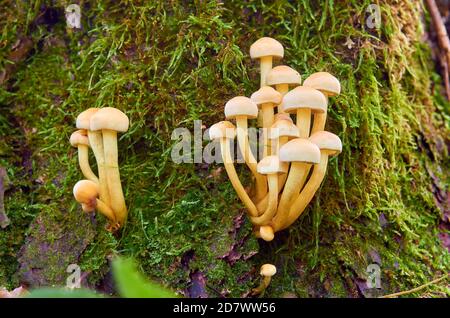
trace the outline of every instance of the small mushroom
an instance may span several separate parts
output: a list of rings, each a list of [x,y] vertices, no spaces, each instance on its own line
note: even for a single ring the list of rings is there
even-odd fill
[[[76,122],[76,128],[86,130],[89,141],[90,146],[93,152],[96,159],[98,171],[98,175],[100,191],[100,199],[108,205],[110,205],[110,194],[108,189],[106,173],[103,143],[101,132],[93,131],[91,130],[90,121],[91,117],[100,109],[97,108],[89,108],[78,115]]]
[[[89,148],[89,140],[87,136],[87,130],[78,130],[71,134],[70,140],[70,144],[78,149],[78,159],[80,168],[85,178],[99,184],[98,178],[92,170],[89,163],[89,156],[88,152]]]
[[[116,218],[114,213],[112,209],[106,204],[102,200],[98,199],[99,193],[99,185],[92,181],[88,180],[81,180],[76,183],[73,189],[73,194],[76,201],[82,204],[83,211],[88,212],[92,212],[97,209],[101,213],[108,218],[113,227],[116,227]]]
[[[308,77],[305,81],[303,85],[316,89],[320,91],[325,95],[327,99],[333,96],[339,95],[341,91],[341,86],[339,80],[328,72],[317,72]],[[314,118],[313,125],[311,130],[311,134],[324,130],[327,114],[326,112],[322,113],[314,113]]]
[[[317,146],[320,150],[321,156],[319,164],[314,166],[311,176],[303,189],[290,207],[289,211],[289,215],[285,223],[280,228],[276,227],[275,230],[281,230],[288,227],[297,220],[308,204],[309,204],[324,178],[327,168],[328,160],[329,156],[334,156],[339,154],[342,150],[342,143],[339,137],[329,132],[323,131],[312,134],[309,140]]]
[[[299,138],[290,141],[280,148],[280,152],[279,156],[281,161],[287,162],[291,162],[291,166],[289,174],[281,196],[277,212],[272,222],[272,226],[275,231],[287,220],[289,213],[289,208],[292,202],[292,200],[296,198],[306,180],[310,168],[312,164],[316,164],[320,162],[320,150],[316,145],[307,139]]]
[[[225,105],[225,113],[226,119],[236,119],[238,145],[246,163],[256,180],[256,192],[255,199],[259,200],[263,198],[267,192],[267,185],[266,178],[257,172],[257,162],[250,148],[248,137],[248,125],[247,120],[256,118],[258,114],[258,107],[251,99],[243,96],[239,96],[231,99]]]
[[[261,87],[266,86],[266,77],[269,71],[272,69],[273,59],[279,59],[283,58],[284,54],[284,49],[280,42],[272,38],[268,37],[264,37],[259,39],[251,45],[250,50],[250,57],[253,59],[260,59],[260,66],[261,78],[260,85]]]
[[[267,156],[260,161],[257,166],[259,174],[267,175],[269,187],[268,200],[267,207],[263,214],[257,217],[251,217],[251,222],[256,225],[268,225],[277,211],[278,197],[278,176],[281,174],[286,174],[288,170],[288,164],[279,160],[278,156]]]
[[[265,264],[263,265],[262,265],[260,270],[260,274],[263,278],[262,282],[261,283],[257,288],[253,289],[253,294],[256,295],[261,294],[270,284],[272,276],[274,276],[275,275],[277,271],[275,266],[271,264]]]
[[[264,139],[264,146],[263,157],[269,156],[270,152],[270,144],[267,136],[268,134],[268,130],[274,122],[274,108],[281,103],[282,98],[281,94],[271,87],[269,86],[264,86],[257,91],[251,95],[251,100],[260,107],[262,115],[263,123],[263,128],[265,128]]]
[[[209,130],[209,136],[211,140],[220,140],[221,152],[225,168],[229,178],[235,190],[239,197],[246,207],[249,212],[251,216],[257,216],[258,212],[254,204],[248,195],[240,181],[235,169],[231,155],[230,144],[230,140],[234,139],[236,134],[236,130],[234,125],[228,121],[222,121],[211,126]]]
[[[268,74],[266,79],[267,85],[274,86],[279,93],[283,96],[289,91],[289,86],[299,86],[301,83],[301,76],[298,72],[291,68],[285,65],[281,65],[273,68]],[[279,113],[283,113],[283,110],[280,106],[278,109]]]
[[[283,98],[282,104],[280,106],[286,113],[297,113],[296,124],[300,131],[300,138],[308,138],[310,133],[311,112],[326,113],[327,109],[327,101],[324,95],[319,90],[304,86],[299,86],[286,94]]]
[[[116,108],[108,107],[99,109],[91,118],[90,123],[91,131],[101,131],[103,138],[103,143],[105,162],[105,168],[112,209],[115,213],[117,220],[121,226],[124,224],[127,218],[127,209],[122,189],[118,164],[118,155],[117,132],[127,132],[129,125],[129,118],[122,112]]]

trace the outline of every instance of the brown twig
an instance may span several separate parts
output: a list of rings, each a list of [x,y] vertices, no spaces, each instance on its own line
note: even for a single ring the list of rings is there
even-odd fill
[[[450,275],[448,274],[447,274],[443,276],[425,284],[410,290],[399,292],[378,297],[381,298],[394,298],[399,296],[413,293],[425,288],[431,285],[439,282],[445,279]]]
[[[6,214],[4,206],[4,197],[6,173],[6,169],[2,167],[0,167],[0,228],[4,228],[8,226],[10,222],[7,215]]]
[[[433,24],[437,34],[438,41],[443,57],[441,57],[441,61],[444,71],[444,80],[446,89],[447,99],[450,100],[450,87],[449,78],[450,56],[450,41],[443,21],[438,8],[436,4],[435,0],[426,0],[427,5],[430,13]]]

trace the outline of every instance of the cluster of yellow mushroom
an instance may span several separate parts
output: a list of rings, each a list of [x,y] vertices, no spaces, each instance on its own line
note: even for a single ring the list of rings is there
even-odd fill
[[[210,127],[209,134],[211,139],[220,141],[223,160],[229,178],[236,192],[248,211],[256,236],[268,241],[273,240],[275,233],[289,227],[300,216],[312,199],[319,187],[325,175],[329,157],[341,153],[342,143],[337,135],[324,131],[329,97],[338,95],[341,89],[339,81],[331,74],[324,72],[313,73],[302,84],[301,75],[293,69],[284,65],[273,67],[273,60],[284,58],[284,47],[273,38],[263,37],[250,46],[250,58],[260,60],[261,82],[260,89],[249,98],[242,96],[234,97],[225,104],[225,116],[227,120],[235,120],[236,126],[231,121],[222,121]],[[247,193],[236,172],[231,154],[231,142],[237,137],[238,146],[245,162],[254,177],[255,185],[251,193]],[[248,120],[257,118],[263,129],[264,147],[261,160],[257,161],[249,146]]]
[[[78,159],[81,171],[85,179],[76,183],[73,189],[75,200],[81,204],[83,211],[88,212],[92,212],[96,210],[105,216],[109,219],[108,230],[114,232],[123,226],[127,218],[127,210],[121,184],[118,162],[117,132],[127,132],[129,125],[129,119],[124,113],[115,108],[109,107],[103,108],[90,108],[79,114],[76,120],[76,126],[78,130],[73,133],[70,138],[70,142],[73,147],[77,147],[78,151]],[[98,176],[93,172],[89,163],[89,149],[92,149],[97,164]]]

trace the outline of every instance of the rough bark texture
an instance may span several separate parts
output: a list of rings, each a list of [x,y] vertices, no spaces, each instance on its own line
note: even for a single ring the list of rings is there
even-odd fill
[[[374,1],[277,1],[264,4],[244,1],[209,2],[77,1],[82,9],[82,30],[67,29],[64,14],[65,1],[5,1],[0,20],[0,65],[2,69],[0,92],[0,166],[5,167],[11,184],[3,203],[12,224],[0,231],[0,284],[10,289],[23,282],[33,286],[64,284],[67,265],[76,262],[86,274],[84,284],[101,288],[108,273],[108,256],[117,253],[135,257],[144,273],[191,297],[244,296],[259,283],[259,266],[268,261],[279,268],[265,296],[344,297],[365,297],[411,289],[449,272],[448,234],[449,210],[448,188],[449,103],[443,98],[441,80],[435,70],[421,1],[380,1],[381,27],[369,28],[373,18],[366,8]],[[282,42],[286,51],[284,62],[299,71],[304,78],[316,71],[329,71],[342,81],[342,95],[331,100],[327,130],[339,135],[345,145],[342,154],[331,161],[325,181],[305,214],[288,230],[283,232],[271,243],[258,242],[251,234],[251,227],[221,165],[197,164],[175,164],[170,160],[171,132],[179,126],[193,130],[193,120],[201,119],[206,128],[223,118],[223,104],[234,95],[249,95],[259,88],[258,65],[248,58],[249,45],[261,36],[271,36]],[[81,178],[76,153],[68,141],[78,114],[87,107],[117,106],[131,118],[131,129],[119,139],[121,173],[129,212],[129,223],[117,238],[104,230],[105,220],[84,215],[71,196],[72,186]],[[381,267],[381,289],[368,289],[366,268],[374,263]],[[412,295],[443,296],[450,294],[445,281]],[[238,171],[247,185],[250,176],[242,164]]]

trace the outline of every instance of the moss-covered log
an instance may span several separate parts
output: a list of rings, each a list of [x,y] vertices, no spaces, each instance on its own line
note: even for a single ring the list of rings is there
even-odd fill
[[[259,283],[258,269],[262,263],[271,262],[279,268],[266,296],[372,296],[375,290],[365,290],[366,267],[374,262],[381,267],[381,289],[375,292],[385,294],[419,286],[450,271],[449,253],[438,238],[448,236],[449,103],[444,100],[440,77],[435,72],[430,47],[424,40],[428,32],[424,7],[420,1],[378,1],[382,19],[379,28],[367,25],[369,1],[224,1],[74,1],[82,7],[82,30],[67,29],[63,10],[69,1],[5,1],[0,18],[0,63],[2,70],[0,93],[0,166],[5,166],[10,183],[3,202],[11,225],[0,231],[0,285],[12,288],[23,282],[33,286],[64,284],[67,265],[78,262],[85,274],[84,284],[104,288],[109,256],[118,253],[136,258],[144,274],[190,296],[243,296]],[[251,236],[251,227],[221,165],[173,163],[170,158],[172,131],[179,126],[193,130],[194,120],[202,120],[206,128],[223,118],[223,104],[234,95],[249,95],[258,89],[258,65],[248,58],[249,45],[261,36],[271,36],[283,43],[286,52],[285,61],[305,77],[316,71],[329,71],[342,81],[342,94],[331,102],[327,129],[339,135],[344,144],[343,154],[330,162],[328,173],[319,193],[300,220],[270,243],[260,242]],[[68,142],[77,115],[87,107],[117,106],[130,117],[131,127],[119,140],[122,181],[129,210],[129,222],[118,237],[104,231],[105,220],[84,215],[70,194],[73,185],[81,178],[75,149]],[[445,281],[412,295],[449,296]],[[250,177],[241,164],[240,176]]]

